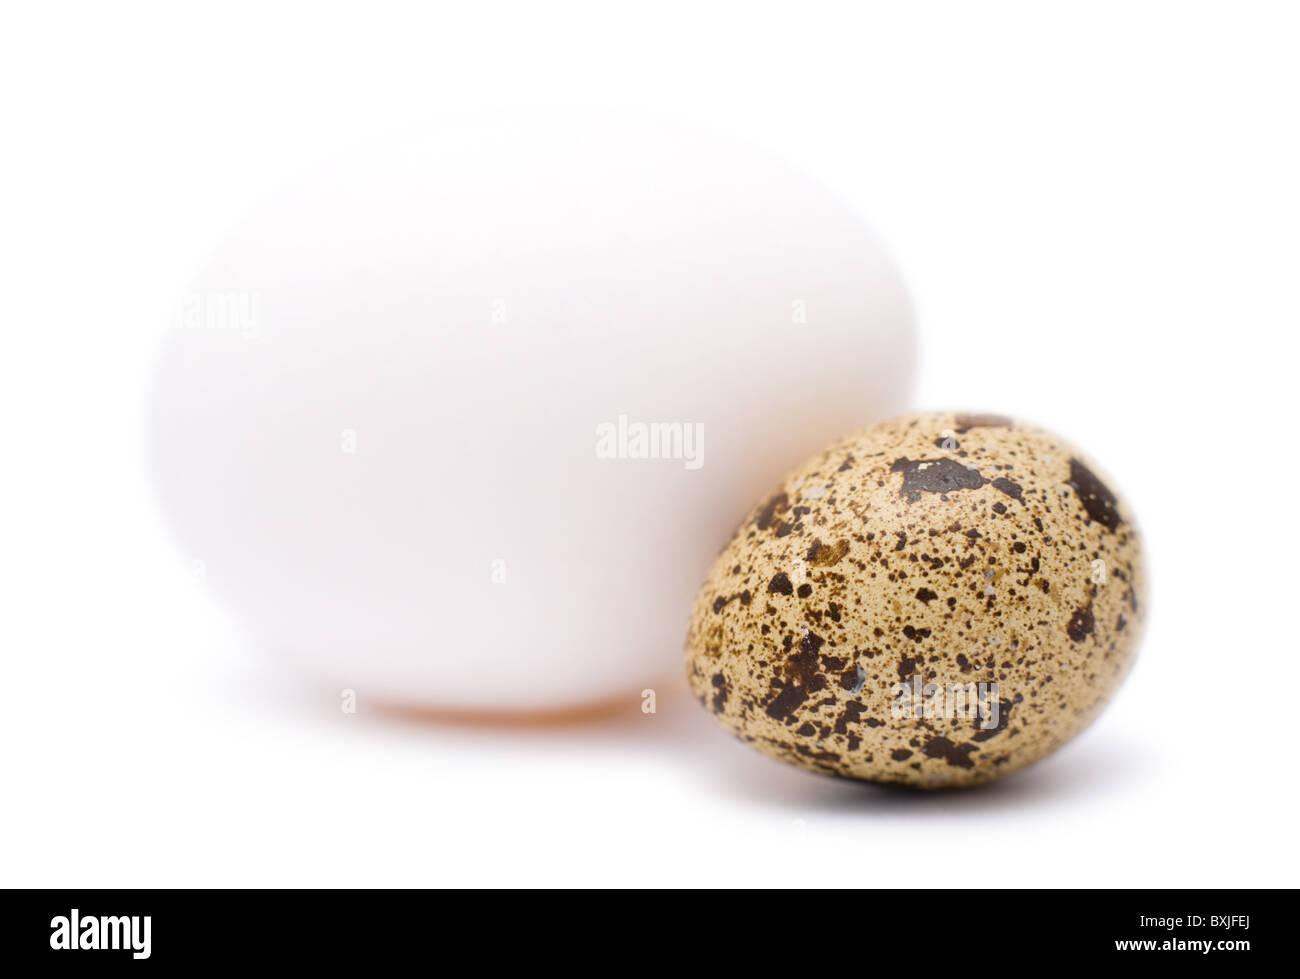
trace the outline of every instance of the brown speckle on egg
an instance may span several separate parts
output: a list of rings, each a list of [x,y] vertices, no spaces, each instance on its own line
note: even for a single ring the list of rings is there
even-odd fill
[[[919,414],[896,419],[837,442],[795,470],[743,522],[701,589],[687,638],[687,669],[693,691],[725,727],[766,754],[824,774],[933,788],[973,785],[1020,769],[1066,743],[1099,713],[1129,670],[1140,636],[1145,574],[1133,516],[1107,479],[1076,450],[1049,432],[999,416],[980,414]]]

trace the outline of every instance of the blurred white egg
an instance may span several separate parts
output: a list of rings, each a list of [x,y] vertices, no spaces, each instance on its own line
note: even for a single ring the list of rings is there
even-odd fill
[[[190,560],[202,561],[208,584],[267,650],[295,658],[316,676],[367,699],[452,708],[543,710],[628,695],[678,671],[691,602],[712,560],[756,496],[826,441],[906,408],[914,372],[914,342],[907,299],[893,266],[857,218],[814,182],[727,140],[644,117],[547,114],[456,122],[361,147],[306,174],[261,209],[200,277],[164,343],[151,408],[153,466],[163,511]]]

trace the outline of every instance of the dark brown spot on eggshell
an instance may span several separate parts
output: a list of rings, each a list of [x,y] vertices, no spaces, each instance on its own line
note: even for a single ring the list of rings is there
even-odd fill
[[[1005,477],[998,477],[991,481],[993,486],[1001,492],[1014,499],[1019,500],[1022,495],[1022,487],[1014,481]]]
[[[1074,487],[1079,499],[1090,518],[1113,531],[1122,523],[1118,511],[1118,502],[1115,496],[1098,478],[1095,474],[1076,458],[1071,458],[1069,484]]]
[[[776,526],[780,515],[787,511],[789,507],[789,496],[783,492],[774,495],[765,503],[759,512],[756,522],[757,530],[767,530]]]
[[[813,567],[832,567],[839,563],[849,549],[849,543],[847,539],[842,539],[831,545],[824,544],[817,538],[809,549],[806,559]]]
[[[973,744],[957,744],[944,737],[936,737],[927,742],[923,748],[923,752],[930,758],[942,759],[950,765],[965,769],[974,768],[974,761],[968,756],[977,747]]]
[[[1075,610],[1067,625],[1067,632],[1071,640],[1075,642],[1081,642],[1094,633],[1095,626],[1095,619],[1090,605]]]
[[[1005,416],[993,414],[958,414],[953,420],[953,429],[959,434],[964,434],[972,428],[983,427],[1009,427],[1013,424],[1013,420]]]
[[[889,471],[904,474],[899,494],[912,503],[918,502],[922,493],[945,494],[968,489],[977,489],[985,484],[986,480],[976,471],[950,458],[912,460],[905,457],[895,460]]]

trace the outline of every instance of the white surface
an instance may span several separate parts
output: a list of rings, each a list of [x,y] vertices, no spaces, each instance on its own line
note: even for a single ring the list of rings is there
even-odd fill
[[[1300,212],[1295,15],[1282,4],[1022,4],[699,8],[478,11],[472,20],[364,5],[351,10],[222,4],[201,15],[167,6],[7,12],[0,47],[6,153],[0,159],[0,263],[5,283],[3,546],[0,883],[18,885],[589,883],[1028,885],[1280,885],[1296,883],[1294,745],[1296,498],[1294,419]],[[721,127],[780,153],[856,205],[897,257],[916,300],[923,343],[921,403],[1014,411],[1063,432],[1112,472],[1143,522],[1152,573],[1150,628],[1134,674],[1101,721],[1058,755],[1008,782],[965,795],[903,796],[787,770],[726,737],[692,703],[672,703],[681,677],[660,680],[660,713],[555,729],[471,727],[339,713],[336,691],[306,690],[246,645],[176,557],[152,503],[143,460],[143,402],[154,349],[171,301],[255,197],[314,145],[412,111],[535,98],[630,100]]]
[[[163,344],[151,400],[152,461],[163,509],[186,554],[259,645],[361,699],[466,709],[544,709],[635,695],[681,659],[683,616],[714,558],[752,505],[794,465],[838,436],[906,409],[914,385],[915,337],[899,274],[859,220],[815,182],[744,146],[635,112],[537,112],[446,117],[362,142],[307,167],[253,215],[193,284]],[[677,439],[649,436],[675,426]]]

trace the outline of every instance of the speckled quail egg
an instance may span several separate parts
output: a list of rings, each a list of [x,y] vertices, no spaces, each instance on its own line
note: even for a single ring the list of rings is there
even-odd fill
[[[697,598],[687,637],[687,671],[693,692],[722,725],[758,750],[807,769],[838,776],[931,788],[973,785],[1016,771],[1063,746],[1098,715],[1124,678],[1135,656],[1145,603],[1141,543],[1129,508],[1094,464],[1053,433],[1000,416],[935,413],[903,416],[838,441],[802,465],[748,515],[714,564]]]

